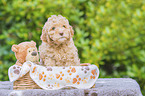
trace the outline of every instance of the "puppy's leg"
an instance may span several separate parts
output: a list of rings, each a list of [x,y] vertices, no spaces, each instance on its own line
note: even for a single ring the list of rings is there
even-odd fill
[[[44,63],[45,66],[55,66],[56,61],[53,59],[49,57],[46,57]]]
[[[40,65],[44,65],[44,63],[42,59],[40,57]]]
[[[78,57],[74,57],[73,63],[74,61],[74,66],[80,66],[80,59]]]
[[[77,66],[80,66],[80,61],[77,50],[74,51],[76,51],[74,55],[74,59],[72,60],[76,63],[73,65]]]
[[[65,66],[74,66],[75,65],[74,62],[69,61],[67,62],[66,62]]]

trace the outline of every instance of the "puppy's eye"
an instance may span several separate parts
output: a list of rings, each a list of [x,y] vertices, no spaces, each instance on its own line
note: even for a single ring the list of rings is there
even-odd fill
[[[67,28],[65,27],[67,26],[63,25],[64,28]]]
[[[55,30],[55,27],[52,27],[52,30]]]

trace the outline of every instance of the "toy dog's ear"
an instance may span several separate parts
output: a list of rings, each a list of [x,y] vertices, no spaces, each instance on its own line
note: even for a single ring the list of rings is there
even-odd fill
[[[12,48],[11,48],[13,52],[18,52],[19,48],[19,46],[14,44],[13,46],[12,44]]]
[[[75,35],[74,34],[74,31],[71,25],[70,28],[71,36]]]
[[[30,42],[33,43],[34,46],[36,46],[36,42],[32,41]]]

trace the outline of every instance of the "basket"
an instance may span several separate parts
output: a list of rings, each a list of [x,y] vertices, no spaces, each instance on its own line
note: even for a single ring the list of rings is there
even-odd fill
[[[14,90],[19,90],[32,89],[42,89],[31,79],[29,71],[27,74],[15,81],[14,80],[13,87]]]

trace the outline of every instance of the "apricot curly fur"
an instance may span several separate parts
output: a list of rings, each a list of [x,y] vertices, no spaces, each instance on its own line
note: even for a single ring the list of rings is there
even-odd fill
[[[74,33],[74,32],[71,25],[70,27],[68,20],[64,17],[60,15],[56,16],[57,15],[53,15],[49,18],[48,19],[43,28],[41,37],[42,43],[39,47],[40,57],[40,62],[46,66],[79,66],[80,64],[80,60],[78,56],[78,51],[74,44],[72,37]]]

